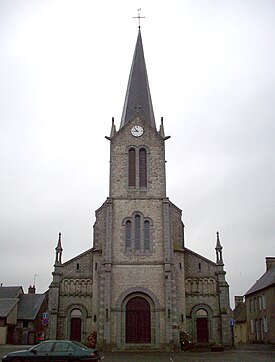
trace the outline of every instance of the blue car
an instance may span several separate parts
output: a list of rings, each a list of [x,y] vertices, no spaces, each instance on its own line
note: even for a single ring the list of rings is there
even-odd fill
[[[2,361],[25,362],[56,361],[62,362],[69,361],[74,362],[87,361],[99,361],[103,358],[97,349],[91,349],[82,344],[78,342],[65,340],[49,340],[40,343],[37,345],[27,350],[18,351],[14,352],[10,352],[2,357]]]

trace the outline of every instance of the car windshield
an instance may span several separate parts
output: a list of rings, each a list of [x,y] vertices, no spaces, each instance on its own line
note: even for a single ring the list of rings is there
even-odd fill
[[[72,341],[73,344],[83,349],[88,349],[88,347],[79,342],[75,341]]]

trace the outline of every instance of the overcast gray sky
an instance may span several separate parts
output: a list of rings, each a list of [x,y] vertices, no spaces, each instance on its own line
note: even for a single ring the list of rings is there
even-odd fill
[[[275,256],[275,141],[274,101],[275,97],[275,0],[181,0],[161,1],[103,0],[99,1],[77,0],[0,0],[0,223],[0,281],[5,285],[22,285],[26,291],[29,284],[33,284],[35,273],[38,293],[44,292],[51,281],[58,232],[62,231],[63,262],[92,247],[92,228],[95,210],[100,207],[108,195],[109,167],[109,142],[103,137],[110,134],[112,116],[119,127],[130,67],[137,35],[137,8],[142,8],[141,15],[146,16],[140,24],[155,115],[158,126],[163,115],[166,134],[172,136],[166,143],[167,175],[167,194],[172,202],[182,209],[186,233],[186,246],[208,258],[215,261],[216,230],[220,234],[231,297],[244,294],[265,271],[265,256]]]

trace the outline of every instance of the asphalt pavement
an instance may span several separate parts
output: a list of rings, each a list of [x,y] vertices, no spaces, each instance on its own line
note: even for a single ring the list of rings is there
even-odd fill
[[[195,362],[213,362],[217,361],[234,362],[252,362],[256,361],[263,362],[275,361],[275,345],[251,344],[253,345],[240,345],[234,348],[220,352],[203,352],[193,351],[175,353],[161,352],[122,352],[102,353],[104,357],[103,362],[188,362],[186,361]],[[0,359],[6,352],[29,348],[29,346],[0,345]]]

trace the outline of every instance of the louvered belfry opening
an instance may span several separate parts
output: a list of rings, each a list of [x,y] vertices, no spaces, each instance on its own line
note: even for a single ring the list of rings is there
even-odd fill
[[[141,297],[132,297],[128,302],[126,306],[126,343],[133,343],[146,344],[151,342],[151,323],[150,310],[150,306],[147,300]]]
[[[146,149],[143,148],[139,150],[139,181],[140,187],[147,187],[147,164]]]

